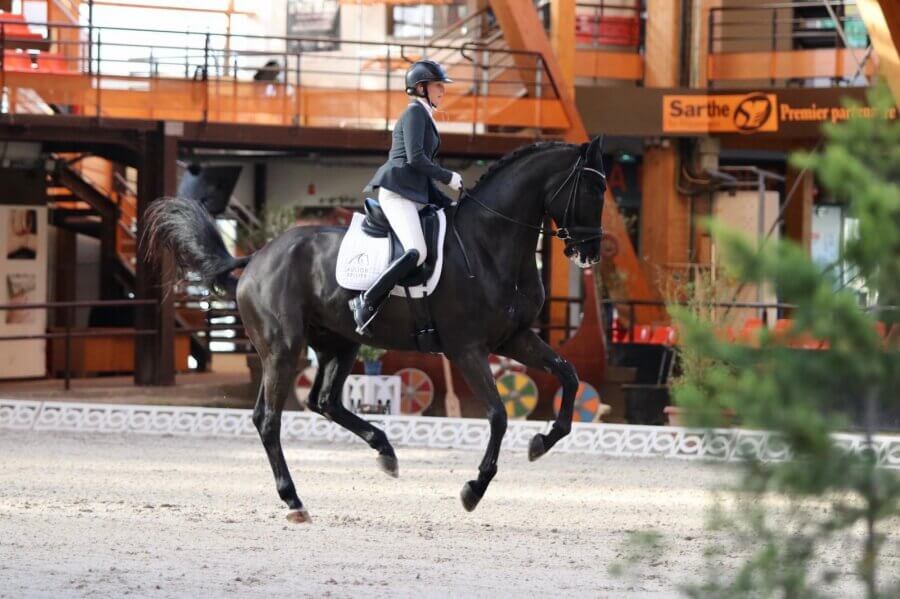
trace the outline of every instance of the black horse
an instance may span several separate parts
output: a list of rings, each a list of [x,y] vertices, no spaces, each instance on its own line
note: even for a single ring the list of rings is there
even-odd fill
[[[487,361],[491,352],[555,374],[564,389],[561,409],[549,433],[535,435],[529,446],[529,460],[536,460],[570,431],[578,379],[574,369],[531,330],[546,297],[534,256],[540,232],[555,234],[566,241],[565,254],[583,268],[600,261],[600,225],[606,185],[599,139],[580,145],[545,142],[522,147],[495,163],[450,212],[462,244],[448,231],[442,277],[429,302],[444,353],[461,372],[474,394],[484,400],[490,425],[490,439],[476,479],[466,482],[460,494],[464,508],[470,511],[476,507],[497,470],[498,455],[508,418]],[[146,212],[142,240],[155,258],[163,246],[173,250],[179,273],[194,272],[211,288],[235,295],[245,330],[262,360],[263,376],[253,417],[274,472],[279,495],[292,511],[287,518],[300,523],[310,519],[298,495],[284,459],[280,438],[281,413],[286,398],[292,393],[301,358],[308,346],[315,350],[320,365],[308,399],[309,407],[359,436],[378,452],[378,465],[393,477],[399,473],[395,453],[384,432],[344,408],[341,401],[342,386],[353,365],[361,342],[397,350],[415,350],[414,319],[404,298],[389,299],[370,328],[371,337],[360,337],[347,305],[355,293],[337,286],[335,273],[337,255],[345,228],[316,226],[296,227],[279,236],[251,257],[234,258],[228,253],[212,220],[198,203],[178,198],[156,201]],[[551,232],[542,226],[548,214],[560,228]],[[230,273],[239,267],[245,267],[238,280]]]

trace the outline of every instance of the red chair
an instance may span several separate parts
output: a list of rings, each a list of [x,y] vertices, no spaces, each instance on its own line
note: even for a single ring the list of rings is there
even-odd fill
[[[649,325],[635,325],[633,328],[633,338],[631,341],[634,343],[649,343],[651,338],[652,332],[652,327]]]
[[[716,335],[718,339],[725,341],[729,343],[733,343],[738,340],[738,336],[732,327],[728,326],[726,327],[718,328],[716,331]]]
[[[755,345],[757,342],[758,331],[765,326],[761,318],[749,318],[744,324],[738,340],[741,342]]]

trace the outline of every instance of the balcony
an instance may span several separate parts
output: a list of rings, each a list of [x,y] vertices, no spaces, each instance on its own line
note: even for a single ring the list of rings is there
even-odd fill
[[[846,85],[865,85],[877,67],[869,57],[869,39],[855,2],[831,2],[834,13],[822,2],[792,2],[765,4],[746,7],[718,7],[710,9],[708,16],[708,51],[706,67],[706,77],[710,87],[757,87],[761,85],[778,86],[823,87]]]
[[[636,0],[588,0],[576,2],[575,27],[575,76],[578,84],[613,85],[624,82],[634,84],[642,82],[644,75],[644,59],[643,55],[646,15],[641,6],[641,2]],[[545,27],[549,32],[551,19],[549,2],[541,2],[538,7]]]
[[[576,53],[575,74],[577,78],[591,79],[595,84],[600,80],[629,81],[636,83],[643,80],[644,71],[643,47],[646,16],[638,4],[630,5],[601,2],[580,2],[576,4]]]
[[[539,54],[478,45],[463,47],[434,44],[367,42],[350,40],[215,34],[45,23],[26,23],[33,30],[46,31],[43,50],[24,48],[19,30],[7,32],[0,22],[0,84],[3,90],[3,111],[12,114],[35,113],[265,125],[356,128],[370,130],[388,130],[408,102],[404,89],[404,69],[417,58],[444,53],[443,61],[454,81],[437,116],[446,132],[484,134],[501,127],[505,133],[552,136],[569,127],[553,81]]]

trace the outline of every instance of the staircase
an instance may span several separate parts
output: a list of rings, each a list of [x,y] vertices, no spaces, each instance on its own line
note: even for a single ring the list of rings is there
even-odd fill
[[[122,298],[135,290],[137,239],[137,193],[132,184],[106,159],[73,154],[56,154],[49,172],[48,202],[52,224],[101,240],[101,256],[105,255],[113,266],[111,274],[119,290],[110,290],[109,281],[104,281],[105,294],[115,294]],[[227,341],[232,345],[231,352],[246,353],[253,349],[244,335],[234,301],[210,299],[208,289],[188,283],[176,290],[175,328],[191,331],[190,353],[198,363],[198,370],[205,370],[214,351],[224,351],[210,346],[218,340]],[[261,225],[251,210],[233,201],[225,217],[236,219],[248,232]],[[104,248],[104,231],[107,227],[115,233],[105,237],[115,242]]]
[[[472,98],[493,96],[493,100],[487,107],[478,102],[478,110],[488,110],[488,120],[510,109],[519,99],[556,97],[551,83],[541,64],[523,64],[524,58],[507,52],[509,47],[502,32],[489,7],[475,12],[430,39],[429,45],[439,46],[428,57],[444,65],[451,78],[469,85],[465,93],[448,95],[442,110],[450,111],[472,105]]]

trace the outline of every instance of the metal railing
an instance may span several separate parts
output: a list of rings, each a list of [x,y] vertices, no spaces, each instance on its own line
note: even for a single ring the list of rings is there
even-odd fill
[[[27,310],[44,310],[48,313],[55,310],[64,310],[66,315],[62,332],[48,332],[36,334],[6,335],[0,337],[0,342],[32,340],[43,340],[64,339],[64,390],[70,390],[71,373],[72,338],[123,336],[133,337],[136,341],[138,337],[157,335],[157,331],[153,329],[120,328],[122,327],[110,328],[94,327],[87,330],[74,330],[75,315],[77,310],[89,308],[154,306],[159,303],[155,300],[143,300],[131,299],[124,300],[79,301],[11,304],[0,304],[0,312]]]
[[[539,53],[478,45],[477,52],[464,50],[461,46],[407,42],[376,42],[306,37],[280,37],[108,27],[90,27],[53,23],[28,23],[46,28],[51,52],[17,50],[18,39],[8,34],[0,23],[0,86],[7,91],[14,75],[28,73],[88,76],[91,86],[81,92],[83,114],[115,116],[138,110],[138,103],[122,100],[122,92],[144,92],[149,99],[139,106],[158,115],[179,111],[183,120],[218,121],[268,118],[273,124],[339,126],[351,124],[366,128],[388,128],[406,104],[404,75],[406,67],[417,58],[440,52],[448,53],[443,63],[457,84],[449,87],[443,119],[473,125],[484,123],[490,112],[490,100],[524,98],[546,100],[558,99],[557,88]],[[509,125],[554,128],[552,122],[542,122],[539,108],[521,122]],[[506,75],[485,78],[484,71],[496,70],[500,64]],[[453,110],[454,98],[475,98],[459,105],[466,108]],[[51,94],[53,90],[29,83],[40,94]],[[320,42],[326,50],[303,49]],[[9,112],[16,112],[15,101],[9,103]],[[47,103],[61,103],[51,97]]]
[[[727,6],[710,8],[708,18],[708,52],[712,54],[729,50],[729,46],[764,51],[791,50],[812,47],[839,48],[866,48],[869,42],[865,27],[854,2],[832,2],[837,22],[826,11],[823,16],[804,16],[803,11],[818,9],[825,11],[825,5],[820,2],[791,2],[764,4],[749,6]],[[838,26],[846,31],[850,30],[854,35],[847,39],[852,43],[847,46]]]
[[[615,2],[600,1],[576,2],[576,45],[580,48],[599,50],[630,50],[636,53],[643,52],[646,24],[646,14],[639,3],[628,5],[619,0]]]
[[[551,307],[560,304],[564,305],[564,320],[560,323],[543,322],[539,323],[534,327],[545,340],[548,340],[552,331],[562,331],[562,338],[556,341],[560,343],[568,339],[573,336],[580,326],[583,307],[584,299],[580,297],[569,297],[559,296],[557,297],[548,297],[546,301],[547,305]],[[549,309],[546,314],[552,313],[552,309]]]

